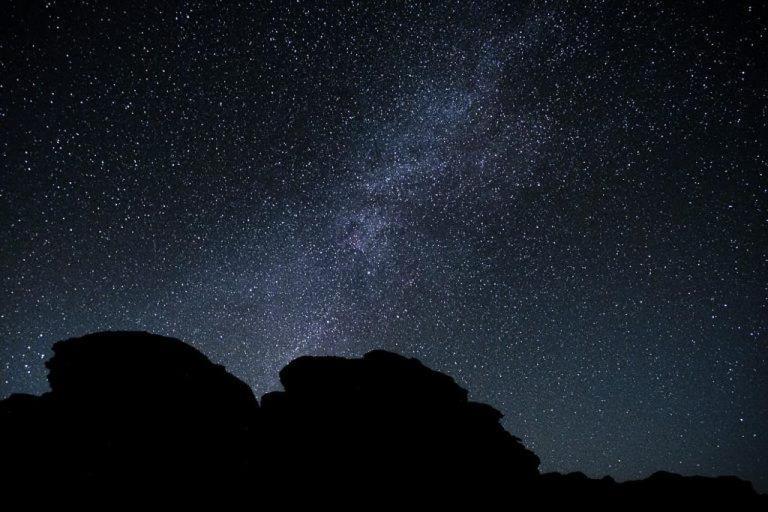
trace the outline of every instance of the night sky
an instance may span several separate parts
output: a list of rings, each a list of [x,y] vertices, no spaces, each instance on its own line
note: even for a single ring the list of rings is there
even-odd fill
[[[768,492],[768,17],[763,2],[585,2],[346,2],[132,2],[44,2],[16,0],[3,4],[0,39],[0,395],[46,390],[44,362],[56,340],[105,329],[147,330],[187,340],[263,393],[278,386],[276,373],[288,361],[303,354],[359,355],[376,347],[397,351],[453,376],[477,398],[503,411],[505,426],[542,458],[542,469],[634,478],[662,469],[688,474],[736,474]]]

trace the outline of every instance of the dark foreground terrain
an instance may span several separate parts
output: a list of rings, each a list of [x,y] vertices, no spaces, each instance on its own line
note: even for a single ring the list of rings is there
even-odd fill
[[[284,390],[268,393],[258,401],[248,386],[180,340],[138,332],[103,332],[54,344],[54,357],[47,363],[51,391],[41,396],[14,395],[0,402],[0,446],[2,450],[1,495],[24,494],[28,503],[39,497],[112,495],[131,496],[148,491],[187,499],[215,494],[288,504],[335,503],[370,508],[383,504],[486,505],[508,509],[550,505],[637,508],[724,507],[730,510],[768,510],[768,496],[757,495],[750,483],[734,477],[685,477],[660,471],[644,480],[618,483],[610,478],[590,479],[581,474],[538,473],[539,458],[500,426],[500,412],[487,405],[467,400],[467,392],[446,375],[429,369],[416,360],[383,351],[370,352],[361,358],[305,357],[294,360],[279,373]]]

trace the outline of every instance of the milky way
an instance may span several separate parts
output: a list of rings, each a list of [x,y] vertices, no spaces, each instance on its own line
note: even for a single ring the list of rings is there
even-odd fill
[[[356,2],[325,7],[313,2],[152,2],[125,9],[109,2],[16,2],[6,7],[0,39],[0,138],[3,160],[0,194],[0,394],[46,390],[44,362],[56,340],[97,330],[140,329],[180,337],[227,367],[261,393],[276,387],[278,369],[301,354],[359,355],[374,348],[394,349],[447,373],[505,414],[504,425],[542,458],[542,469],[635,478],[662,468],[687,474],[737,474],[768,490],[768,244],[766,10],[759,2],[643,2],[628,8],[621,2],[400,3]]]

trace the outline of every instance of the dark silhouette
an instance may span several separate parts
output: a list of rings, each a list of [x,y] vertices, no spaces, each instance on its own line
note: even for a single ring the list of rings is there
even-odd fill
[[[417,361],[384,351],[374,351],[357,360],[332,357],[302,357],[290,363],[279,374],[285,391],[269,393],[262,398],[263,418],[267,439],[274,439],[280,456],[276,458],[282,472],[291,472],[282,462],[302,460],[301,469],[324,487],[337,478],[337,468],[328,473],[329,461],[346,473],[343,479],[357,489],[375,488],[383,483],[388,487],[418,485],[421,492],[444,492],[446,487],[467,485],[489,492],[503,488],[505,482],[531,481],[538,476],[539,459],[500,426],[501,413],[487,405],[468,401],[467,392],[446,375],[430,370]]]
[[[426,503],[447,505],[460,503],[521,505],[666,506],[672,504],[728,506],[732,510],[765,507],[768,497],[757,495],[748,482],[732,477],[709,478],[657,473],[642,481],[617,483],[610,478],[590,479],[581,474],[539,474],[539,458],[500,426],[501,413],[489,406],[467,400],[467,393],[452,378],[423,366],[419,361],[377,350],[355,360],[333,357],[302,357],[290,363],[279,374],[284,390],[266,394],[259,405],[248,386],[181,341],[146,333],[106,332],[55,343],[53,358],[47,363],[51,391],[41,396],[14,395],[0,402],[0,439],[2,443],[2,482],[6,489],[39,488],[94,493],[133,493],[151,490],[186,497],[212,493],[278,499],[286,503]]]
[[[250,458],[241,448],[250,441],[259,405],[249,387],[188,345],[178,340],[144,333],[112,332],[100,333],[56,343],[53,358],[46,363],[51,391],[39,397],[13,395],[0,405],[0,433],[3,442],[5,478],[22,483],[49,478],[68,487],[101,487],[128,481],[166,481],[170,478],[179,482],[233,478],[242,473]],[[200,464],[217,469],[207,476]]]

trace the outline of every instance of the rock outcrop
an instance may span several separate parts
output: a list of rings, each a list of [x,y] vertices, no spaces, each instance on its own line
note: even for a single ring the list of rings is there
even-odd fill
[[[51,391],[40,396],[14,395],[0,402],[0,487],[8,494],[43,490],[42,496],[129,496],[150,491],[187,502],[199,494],[277,500],[287,504],[344,504],[364,508],[392,504],[503,506],[589,506],[595,508],[655,508],[717,506],[734,510],[764,510],[768,497],[756,494],[748,482],[732,477],[687,477],[661,472],[641,481],[618,483],[611,478],[591,479],[581,474],[538,473],[539,458],[500,425],[501,414],[491,406],[468,400],[468,393],[450,377],[427,368],[416,360],[377,350],[355,360],[335,357],[300,357],[279,372],[283,390],[266,394],[259,404],[248,386],[187,344],[171,338],[137,332],[104,332],[55,343],[53,358],[47,363]]]

